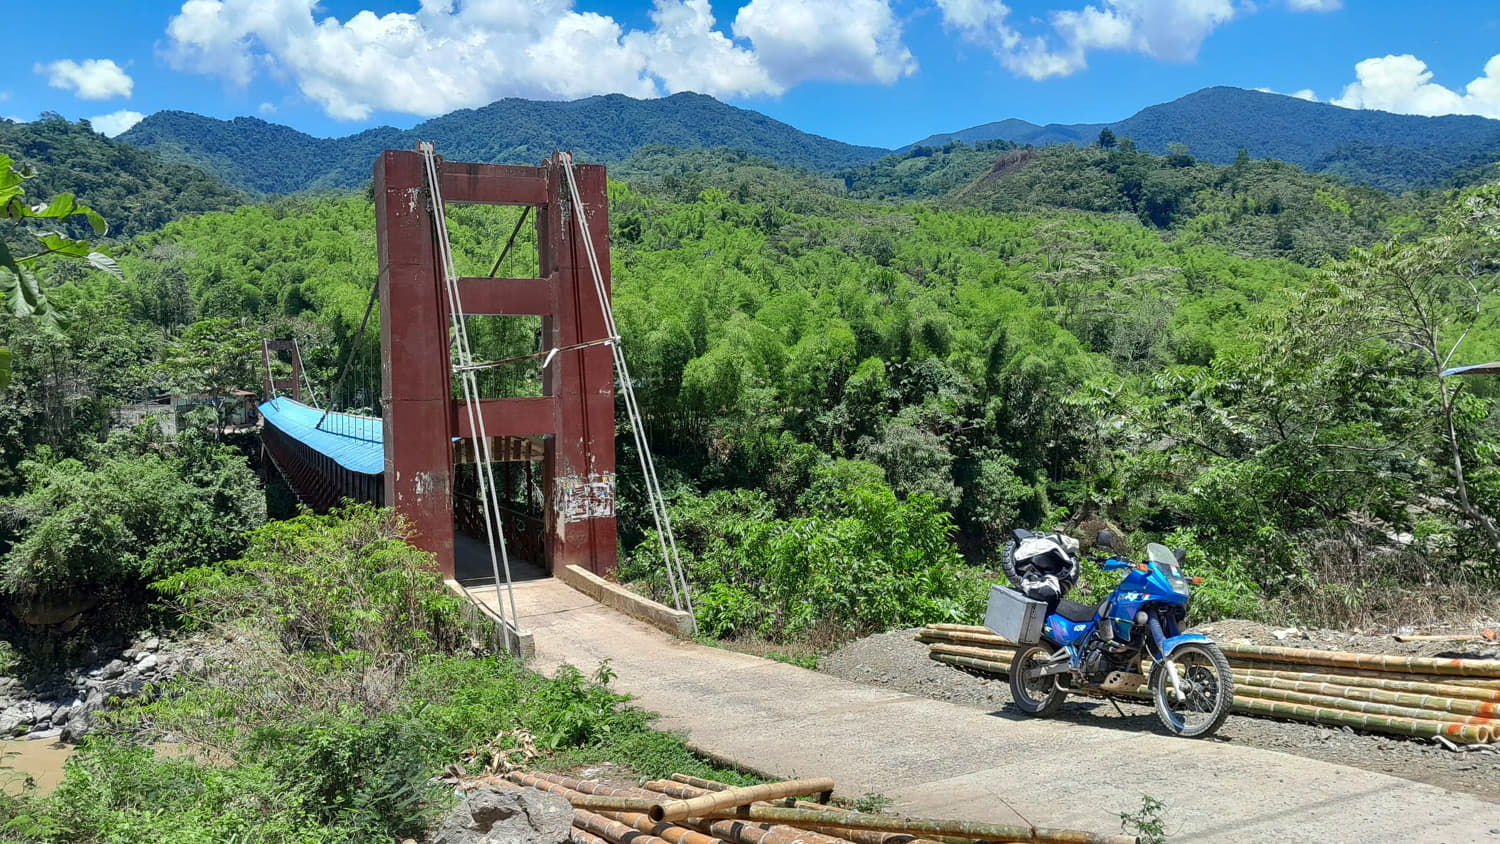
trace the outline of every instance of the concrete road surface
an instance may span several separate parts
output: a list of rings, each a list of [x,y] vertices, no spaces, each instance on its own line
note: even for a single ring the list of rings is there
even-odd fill
[[[588,673],[607,658],[617,675],[612,686],[635,697],[635,705],[661,714],[657,727],[683,733],[693,747],[770,776],[833,776],[841,796],[855,798],[872,791],[893,799],[891,810],[910,815],[1119,832],[1119,813],[1139,811],[1143,794],[1167,803],[1168,836],[1172,842],[1500,842],[1500,804],[1391,776],[1259,749],[1093,725],[1026,719],[869,687],[789,665],[682,641],[592,602],[555,579],[517,583],[515,597],[523,628],[536,635],[536,669],[549,673],[565,661]],[[493,599],[493,590],[480,589],[475,597]]]

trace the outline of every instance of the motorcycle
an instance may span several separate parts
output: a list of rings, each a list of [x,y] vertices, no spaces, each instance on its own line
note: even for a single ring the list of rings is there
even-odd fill
[[[1211,640],[1201,634],[1180,632],[1191,598],[1190,586],[1201,583],[1201,578],[1186,578],[1181,571],[1182,554],[1151,542],[1144,561],[1133,561],[1113,554],[1101,563],[1104,571],[1127,571],[1122,583],[1095,608],[1063,598],[1045,619],[1040,642],[1022,645],[1014,655],[1008,678],[1014,703],[1027,715],[1046,716],[1056,713],[1070,692],[1107,696],[1133,692],[1146,684],[1160,721],[1176,736],[1205,738],[1218,730],[1229,714],[1234,694],[1233,676],[1225,656]],[[1113,550],[1114,538],[1110,531],[1100,531],[1096,544]],[[1149,679],[1142,671],[1145,658],[1151,661]]]

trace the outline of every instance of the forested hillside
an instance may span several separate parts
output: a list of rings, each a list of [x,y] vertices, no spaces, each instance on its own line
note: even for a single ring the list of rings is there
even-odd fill
[[[686,149],[722,147],[747,150],[778,163],[818,171],[842,168],[883,155],[886,150],[851,145],[806,133],[754,111],[731,107],[704,95],[682,93],[661,99],[639,100],[621,95],[598,96],[569,102],[504,99],[478,109],[459,110],[421,123],[407,131],[384,127],[341,138],[321,139],[251,117],[222,121],[183,112],[163,112],[149,116],[118,138],[125,143],[159,152],[168,160],[197,165],[231,185],[256,193],[291,193],[297,191],[356,187],[369,180],[371,163],[380,149],[411,149],[418,140],[434,140],[440,153],[454,160],[500,163],[536,164],[558,149],[572,150],[584,161],[615,163],[647,145],[664,144]]]
[[[1094,143],[1102,129],[1109,128],[1115,136],[1131,138],[1139,149],[1159,154],[1169,153],[1171,144],[1184,144],[1194,156],[1216,164],[1231,164],[1242,148],[1254,159],[1276,159],[1392,192],[1449,185],[1456,180],[1474,181],[1494,172],[1493,166],[1500,157],[1500,121],[1472,116],[1426,117],[1340,107],[1286,96],[1226,87],[1202,89],[1172,102],[1149,107],[1126,119],[1107,124],[1052,124],[1041,126],[1018,120],[1001,121],[924,139],[913,146],[940,146],[955,138],[971,144],[988,139],[1040,146],[1054,144],[1088,145]]]
[[[109,220],[111,236],[126,237],[159,228],[174,219],[202,212],[231,209],[245,201],[242,193],[228,188],[196,167],[165,163],[159,156],[102,137],[83,122],[73,123],[55,116],[30,123],[15,123],[0,119],[0,153],[8,154],[21,165],[33,167],[36,175],[28,183],[28,192],[45,197],[61,193],[73,193]]]

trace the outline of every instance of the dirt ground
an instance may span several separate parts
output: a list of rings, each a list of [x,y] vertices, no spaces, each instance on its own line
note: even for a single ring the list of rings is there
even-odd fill
[[[1210,741],[1246,745],[1380,772],[1463,792],[1500,804],[1500,756],[1493,748],[1454,752],[1430,740],[1361,733],[1350,729],[1233,715]],[[846,645],[821,659],[818,670],[854,681],[992,711],[1006,710],[1012,706],[1005,678],[985,679],[927,658],[927,646],[914,640],[915,628],[871,636]],[[1197,630],[1223,642],[1426,656],[1463,656],[1475,658],[1500,658],[1500,642],[1486,640],[1406,643],[1396,643],[1390,634],[1359,634],[1274,628],[1253,622],[1223,621],[1200,626]],[[1108,701],[1073,696],[1056,717],[1077,723],[1165,732],[1149,703],[1119,700],[1119,711]],[[1476,623],[1475,629],[1500,626],[1493,623]]]

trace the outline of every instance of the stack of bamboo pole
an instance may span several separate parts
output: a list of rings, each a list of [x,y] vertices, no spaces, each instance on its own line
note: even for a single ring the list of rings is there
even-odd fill
[[[988,824],[858,813],[817,802],[796,800],[797,795],[819,794],[826,802],[834,786],[831,779],[796,780],[739,788],[676,773],[670,780],[654,780],[634,788],[554,774],[513,772],[504,776],[512,784],[564,796],[574,808],[572,844],[988,844],[1011,842],[1045,842],[1049,844],[1138,844],[1136,837],[1014,825]]]
[[[1485,744],[1500,740],[1500,660],[1407,657],[1218,643],[1230,663],[1236,685],[1234,711],[1245,714],[1317,723],[1413,737],[1442,738],[1457,744]],[[930,658],[968,670],[995,675],[1007,675],[1016,645],[979,626],[937,624],[922,629],[915,638],[928,645]],[[1144,686],[1135,694],[1145,696]]]

